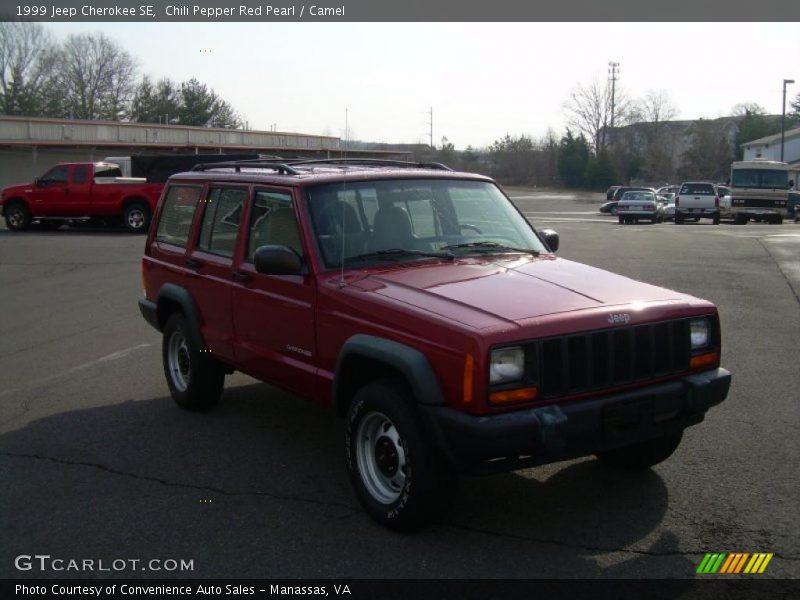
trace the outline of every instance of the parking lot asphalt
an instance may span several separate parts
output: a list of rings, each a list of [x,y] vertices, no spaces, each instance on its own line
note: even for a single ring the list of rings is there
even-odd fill
[[[359,506],[349,485],[343,459],[343,425],[332,413],[237,373],[228,378],[222,405],[206,415],[181,412],[169,397],[160,362],[160,337],[140,316],[135,302],[141,293],[139,261],[145,238],[120,231],[73,229],[15,234],[0,228],[0,437],[0,577],[122,576],[407,578],[638,577],[692,578],[705,552],[771,552],[776,554],[762,577],[800,577],[800,429],[798,340],[800,336],[800,225],[661,224],[621,226],[596,212],[602,196],[514,190],[515,202],[535,226],[556,228],[562,237],[559,255],[711,300],[720,308],[723,336],[723,365],[734,374],[730,396],[688,432],[673,458],[643,474],[615,473],[589,458],[496,476],[463,479],[455,505],[442,523],[415,534],[394,534],[373,523]],[[170,559],[193,561],[193,570],[182,572],[126,570],[108,573],[17,571],[15,556],[41,554],[67,559]]]

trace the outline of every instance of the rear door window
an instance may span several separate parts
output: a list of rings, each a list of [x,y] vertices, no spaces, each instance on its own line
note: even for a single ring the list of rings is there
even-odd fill
[[[205,251],[227,257],[232,257],[234,253],[239,225],[247,196],[247,188],[230,188],[218,187],[210,189],[206,201],[206,207],[203,219],[198,247]]]
[[[167,243],[185,248],[187,244],[192,222],[198,203],[202,187],[196,186],[174,185],[169,188],[165,198],[156,235],[157,242]]]

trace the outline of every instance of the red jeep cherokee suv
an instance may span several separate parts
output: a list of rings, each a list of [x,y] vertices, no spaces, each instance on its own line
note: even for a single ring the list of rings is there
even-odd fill
[[[418,527],[442,512],[455,489],[456,474],[510,470],[593,454],[622,468],[647,468],[668,458],[679,444],[684,428],[701,422],[707,410],[726,398],[731,374],[719,367],[721,337],[716,307],[709,302],[556,257],[558,234],[535,230],[489,177],[453,172],[442,165],[368,160],[298,160],[218,163],[173,176],[165,187],[148,237],[142,265],[145,296],[138,302],[144,318],[163,334],[163,365],[170,393],[182,408],[207,409],[221,398],[225,374],[237,370],[333,408],[346,419],[345,458],[359,500],[374,519],[397,530]]]

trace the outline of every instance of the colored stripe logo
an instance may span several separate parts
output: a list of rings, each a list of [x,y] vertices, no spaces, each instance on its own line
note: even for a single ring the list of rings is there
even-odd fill
[[[773,553],[706,553],[703,559],[697,569],[696,573],[701,574],[760,574],[764,572],[767,566],[775,554]]]

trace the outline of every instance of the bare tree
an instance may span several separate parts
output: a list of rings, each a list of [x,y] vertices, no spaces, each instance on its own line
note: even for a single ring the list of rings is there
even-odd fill
[[[654,91],[650,90],[636,106],[636,119],[642,122],[643,134],[643,155],[642,173],[647,180],[654,181],[665,181],[671,178],[675,168],[673,157],[675,153],[675,140],[669,129],[667,123],[675,118],[678,113],[677,107],[673,104],[665,90]]]
[[[0,110],[3,114],[26,115],[38,115],[42,113],[44,103],[41,93],[42,89],[52,76],[55,63],[55,53],[51,36],[39,23],[9,21],[0,23]]]
[[[649,90],[645,96],[638,104],[635,109],[635,115],[638,119],[649,123],[660,124],[666,121],[672,120],[678,115],[678,110],[671,100],[666,90]]]
[[[608,130],[613,109],[615,127],[620,127],[630,122],[632,117],[635,113],[634,108],[625,93],[617,86],[613,103],[611,89],[607,82],[601,83],[596,80],[588,85],[578,84],[570,93],[570,97],[564,104],[568,119],[568,125],[586,136],[591,142],[595,153],[599,154],[608,144],[610,140]]]
[[[125,117],[134,91],[135,63],[129,53],[111,39],[101,33],[70,35],[59,50],[60,67],[59,84],[66,110],[71,117],[82,119],[106,119],[117,120]]]

